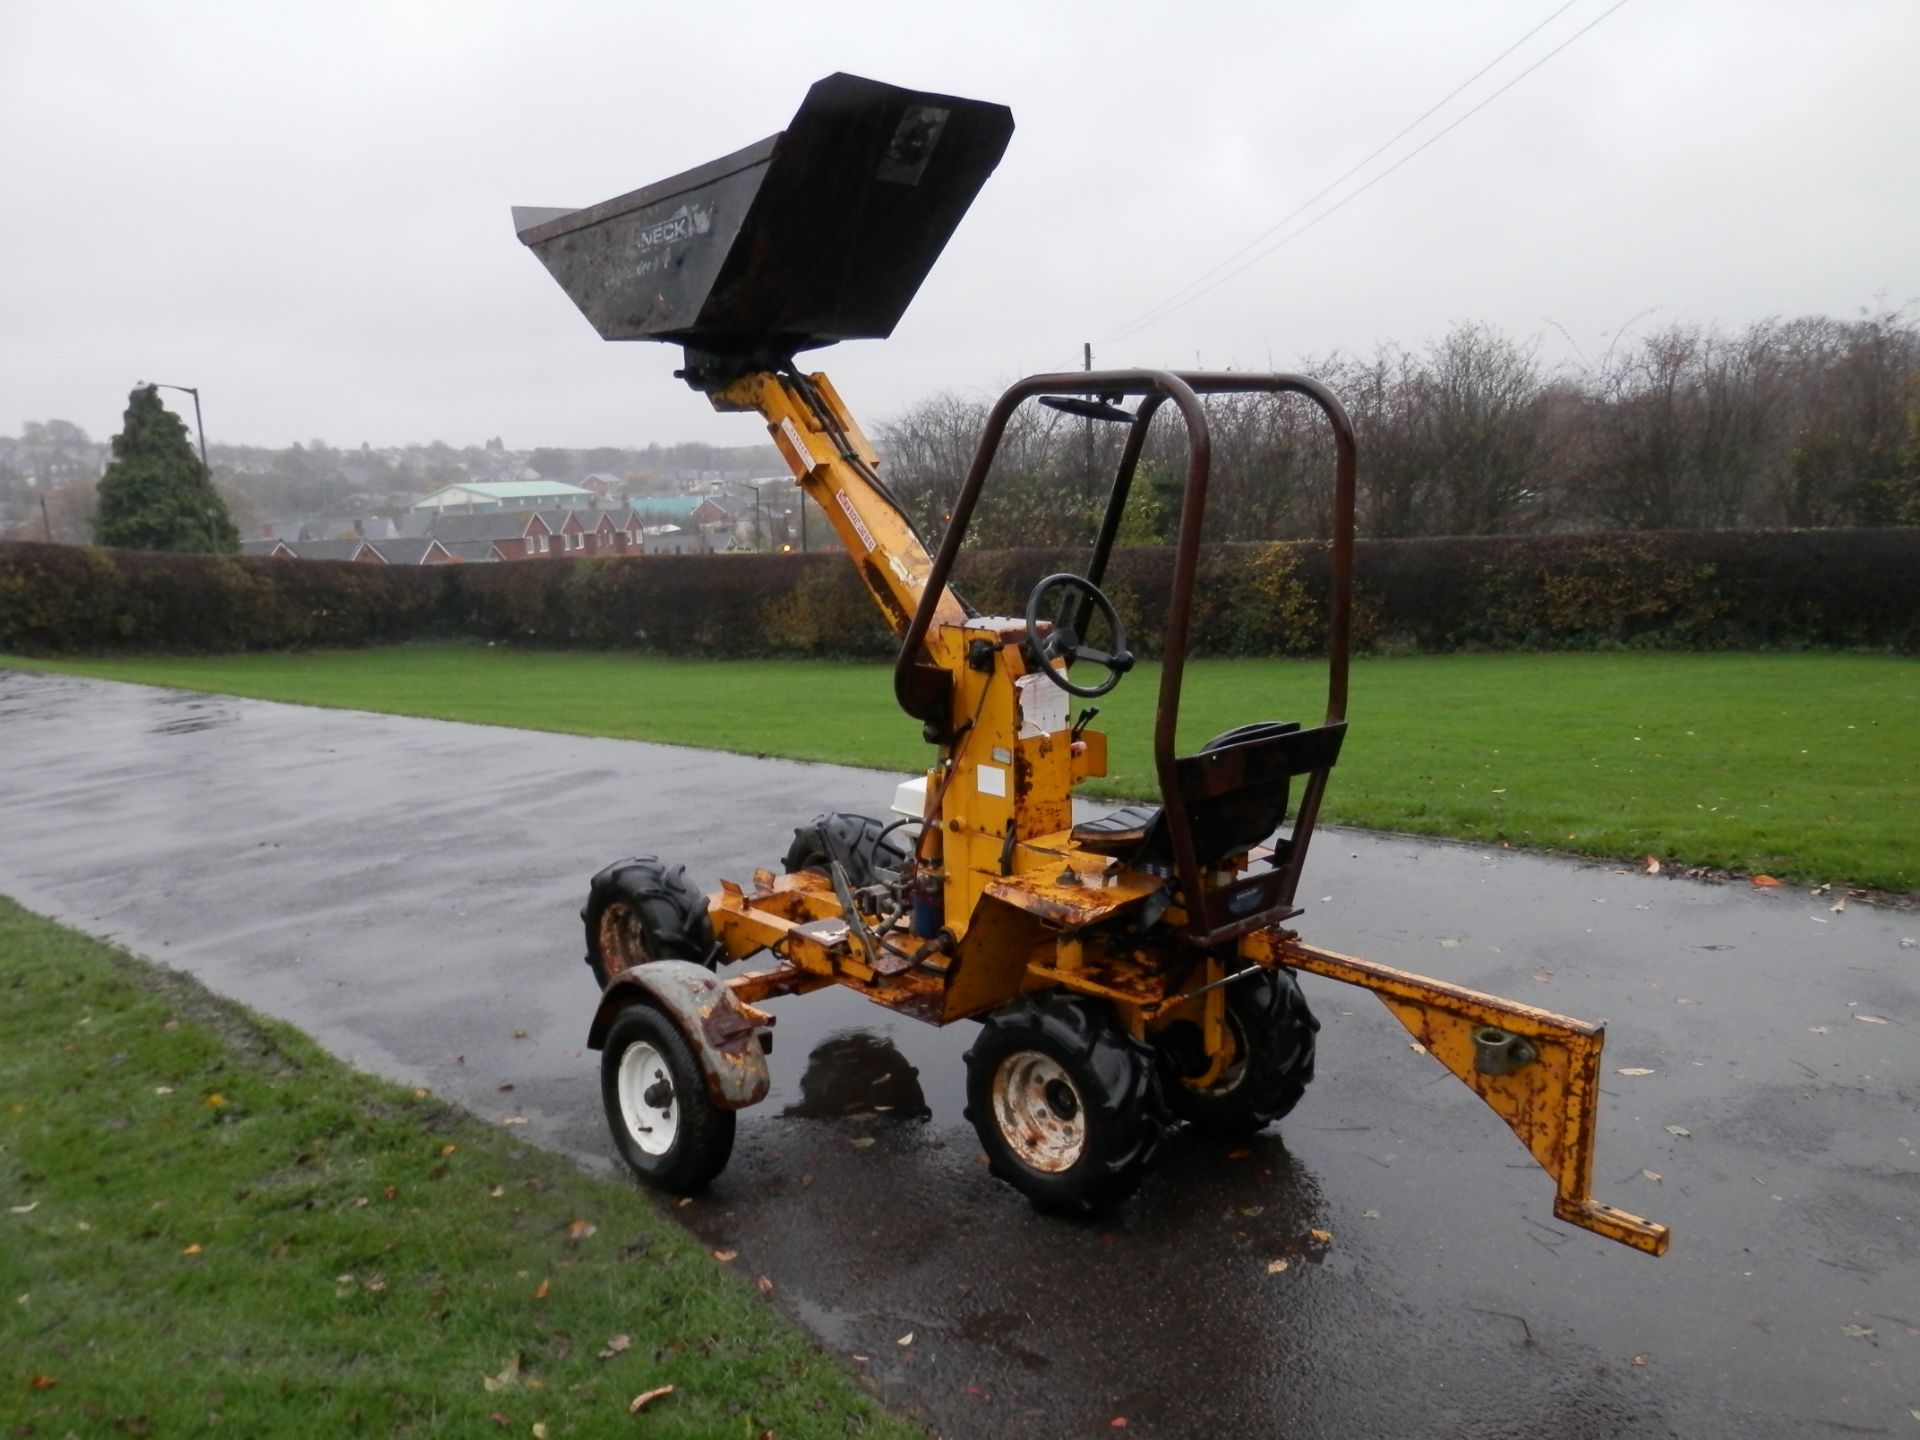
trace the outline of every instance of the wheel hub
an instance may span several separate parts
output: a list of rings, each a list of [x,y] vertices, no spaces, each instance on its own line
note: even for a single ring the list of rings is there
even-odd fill
[[[607,905],[600,918],[598,929],[598,946],[602,965],[609,978],[650,960],[637,914],[627,902],[616,900]]]
[[[674,1089],[664,1056],[652,1045],[643,1041],[630,1045],[620,1058],[617,1089],[621,1118],[635,1144],[647,1155],[663,1155],[672,1147],[677,1137],[679,1114]]]
[[[1065,1070],[1051,1057],[1037,1051],[1021,1051],[1005,1058],[995,1073],[992,1086],[992,1104],[998,1129],[1017,1162],[1042,1173],[1062,1173],[1081,1160],[1087,1146],[1087,1124],[1081,1096]]]

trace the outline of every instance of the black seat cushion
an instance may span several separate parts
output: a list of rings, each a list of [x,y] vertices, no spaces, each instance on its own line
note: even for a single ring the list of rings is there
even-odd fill
[[[1157,806],[1128,806],[1096,819],[1076,824],[1071,830],[1071,838],[1083,848],[1101,854],[1123,857],[1130,856],[1146,844],[1160,824],[1163,809]]]

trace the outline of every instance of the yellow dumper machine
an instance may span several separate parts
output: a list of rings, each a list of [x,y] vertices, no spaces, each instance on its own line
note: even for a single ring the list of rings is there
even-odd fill
[[[728,1161],[737,1111],[766,1097],[772,1019],[757,1003],[838,984],[925,1023],[979,1025],[967,1062],[967,1112],[995,1173],[1047,1210],[1090,1215],[1123,1199],[1144,1179],[1174,1124],[1229,1137],[1256,1132],[1292,1111],[1313,1076],[1316,1022],[1294,978],[1302,970],[1374,991],[1433,1056],[1482,1097],[1554,1179],[1556,1216],[1654,1255],[1667,1249],[1667,1229],[1590,1198],[1603,1027],[1313,947],[1288,926],[1316,818],[1345,735],[1356,461],[1351,426],[1335,396],[1303,376],[1124,370],[1035,375],[1012,386],[993,408],[944,532],[932,553],[883,479],[882,462],[824,375],[801,372],[794,356],[843,339],[887,337],[1008,144],[1014,125],[1006,107],[837,74],[814,85],[787,131],[686,173],[583,210],[516,209],[516,229],[604,338],[665,340],[685,347],[683,378],[721,410],[759,413],[802,489],[824,512],[900,641],[894,695],[932,748],[921,815],[895,820],[828,814],[800,827],[783,866],[703,896],[678,867],[641,855],[595,875],[584,914],[589,962],[603,989],[589,1039],[602,1053],[603,1095],[618,1150],[643,1180],[679,1192],[706,1184]],[[1208,396],[1251,392],[1304,397],[1326,417],[1336,458],[1327,708],[1315,724],[1254,717],[1185,755],[1175,745],[1209,474]],[[949,582],[1009,417],[1028,400],[1127,431],[1085,569],[1039,579],[1019,616],[980,615]],[[1160,801],[1075,824],[1073,786],[1106,770],[1107,738],[1073,699],[1107,693],[1134,667],[1122,617],[1101,588],[1153,417],[1170,405],[1184,426],[1187,450],[1153,740]],[[770,964],[721,977],[719,966],[765,954]]]

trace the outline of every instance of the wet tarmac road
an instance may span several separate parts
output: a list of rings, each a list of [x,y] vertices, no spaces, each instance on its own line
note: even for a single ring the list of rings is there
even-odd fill
[[[837,1351],[857,1355],[889,1401],[950,1435],[1492,1437],[1920,1435],[1920,1061],[1920,915],[1625,874],[1573,863],[1323,831],[1309,868],[1302,931],[1310,940],[1611,1024],[1596,1194],[1673,1226],[1673,1252],[1657,1262],[1552,1221],[1550,1184],[1471,1095],[1421,1055],[1375,999],[1312,976],[1302,982],[1323,1021],[1318,1079],[1296,1115],[1241,1156],[1181,1137],[1136,1200],[1097,1227],[1045,1219],[987,1176],[960,1110],[961,1056],[972,1030],[916,1027],[840,992],[776,1003],[775,1096],[744,1119],[734,1164],[707,1196],[678,1212]],[[709,884],[778,861],[795,823],[825,808],[884,810],[891,776],[661,747],[299,708],[0,670],[0,893],[193,973],[218,990],[297,1023],[355,1064],[445,1094],[485,1116],[525,1115],[523,1136],[602,1168],[610,1163],[594,1060],[581,1044],[593,996],[575,916],[588,874],[618,854],[657,849]]]

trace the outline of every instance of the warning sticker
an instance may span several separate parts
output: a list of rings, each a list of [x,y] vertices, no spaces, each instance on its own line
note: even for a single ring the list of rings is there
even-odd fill
[[[818,464],[791,418],[783,418],[780,423],[782,432],[794,452],[797,459],[805,471],[810,472]]]
[[[876,541],[845,492],[836,490],[835,497],[840,507],[848,518],[865,547],[870,552],[876,548]]]

